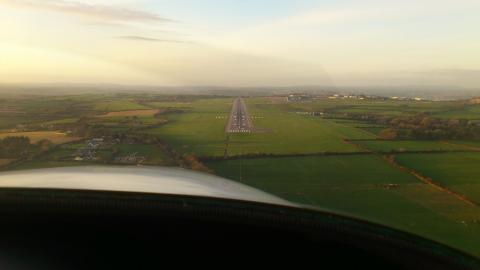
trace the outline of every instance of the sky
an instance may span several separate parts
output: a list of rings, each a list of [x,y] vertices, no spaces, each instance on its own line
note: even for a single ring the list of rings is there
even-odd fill
[[[480,1],[476,0],[286,0],[42,0],[0,0],[0,83],[107,83],[141,85],[180,86],[292,86],[310,85],[331,86],[453,86],[480,89]]]

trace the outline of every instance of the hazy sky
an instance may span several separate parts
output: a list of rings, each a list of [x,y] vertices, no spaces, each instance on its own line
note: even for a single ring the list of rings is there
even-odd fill
[[[450,85],[480,88],[480,0],[338,0],[137,0],[0,0],[0,82],[52,82],[175,85],[221,85],[230,86],[307,85]]]

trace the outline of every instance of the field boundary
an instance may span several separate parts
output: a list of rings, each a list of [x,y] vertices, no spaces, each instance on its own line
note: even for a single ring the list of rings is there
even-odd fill
[[[450,189],[439,184],[435,182],[432,178],[425,176],[419,172],[415,170],[402,165],[397,162],[394,155],[387,156],[382,156],[388,163],[397,168],[412,175],[419,180],[424,183],[436,189],[447,193],[455,197],[461,201],[471,206],[478,206],[478,204],[466,197],[466,196],[451,190]]]

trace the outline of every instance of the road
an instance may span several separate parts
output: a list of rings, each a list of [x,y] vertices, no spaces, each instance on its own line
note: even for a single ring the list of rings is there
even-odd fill
[[[243,99],[238,98],[234,100],[232,108],[225,131],[227,133],[251,133],[253,130],[253,124],[251,119],[248,113],[246,105]]]

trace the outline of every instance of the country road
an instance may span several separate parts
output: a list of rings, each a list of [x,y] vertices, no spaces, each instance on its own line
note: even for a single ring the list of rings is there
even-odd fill
[[[243,99],[238,98],[233,101],[232,108],[225,131],[227,133],[251,133],[253,130],[253,124],[251,119],[248,113],[246,105]]]

